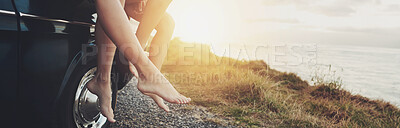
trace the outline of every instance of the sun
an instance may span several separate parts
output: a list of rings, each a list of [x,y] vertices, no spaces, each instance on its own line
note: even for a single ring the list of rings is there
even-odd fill
[[[177,31],[180,31],[184,33],[176,33],[180,35],[184,40],[199,41],[204,41],[209,40],[210,37],[215,34],[214,31],[216,27],[214,22],[213,24],[213,22],[212,18],[216,18],[209,15],[210,13],[206,13],[201,10],[191,10],[183,13],[183,18],[181,18],[176,21],[177,23],[176,27]]]
[[[168,11],[174,18],[176,23],[175,32],[174,36],[179,37],[183,40],[188,41],[202,43],[217,43],[222,41],[229,37],[227,35],[229,32],[229,28],[234,26],[230,24],[229,13],[226,12],[224,7],[222,7],[214,1],[208,0],[202,1],[179,1],[173,2],[171,6]]]

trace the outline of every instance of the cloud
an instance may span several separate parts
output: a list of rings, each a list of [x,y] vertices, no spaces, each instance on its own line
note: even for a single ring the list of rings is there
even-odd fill
[[[328,6],[326,5],[322,5],[320,6],[315,6],[302,9],[304,10],[318,14],[324,15],[327,16],[338,17],[349,16],[357,11],[353,9],[353,8],[349,6],[344,6],[332,5]]]
[[[400,33],[400,27],[394,28],[363,28],[345,27],[329,27],[331,28],[326,28],[327,30],[335,32],[339,32],[354,33],[372,34],[381,35],[394,35],[392,36],[399,35]]]
[[[375,0],[375,4],[377,5],[381,5],[382,1],[381,3],[381,0]]]
[[[272,18],[265,18],[261,19],[257,19],[249,20],[246,21],[250,23],[261,22],[269,22],[282,23],[295,24],[300,23],[300,21],[296,19],[288,19]]]
[[[400,5],[398,4],[389,4],[391,5],[387,5],[384,10],[384,11],[389,12],[400,12]]]
[[[262,3],[266,6],[295,6],[298,10],[310,12],[316,14],[334,17],[338,17],[349,16],[352,14],[357,12],[358,11],[354,8],[365,5],[370,4],[375,5],[379,5],[381,4],[380,0],[328,0],[267,0]]]

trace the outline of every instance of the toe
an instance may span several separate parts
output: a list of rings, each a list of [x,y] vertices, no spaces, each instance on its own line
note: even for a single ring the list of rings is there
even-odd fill
[[[114,119],[114,115],[112,109],[108,108],[110,109],[106,110],[107,111],[103,113],[103,116],[105,116],[109,122],[113,123],[117,120]]]
[[[180,94],[180,98],[184,99],[187,103],[188,102],[190,101],[189,98],[185,97],[187,96],[181,95]]]
[[[184,97],[180,97],[180,98],[182,102],[182,104],[186,104],[187,102],[185,98]]]
[[[163,104],[162,108],[167,112],[171,111],[170,110],[168,106],[164,104]]]
[[[185,104],[186,102],[184,98],[180,97],[177,98],[180,100],[180,104]]]
[[[108,118],[108,121],[112,123],[115,123],[116,121],[116,120],[112,118]]]
[[[107,118],[109,122],[114,123],[117,121],[113,118]]]
[[[109,112],[110,120],[111,123],[117,122],[116,121],[114,118],[113,109],[111,108],[109,108],[110,114]]]
[[[182,100],[179,98],[177,98],[178,103],[177,101],[178,104],[182,104]]]
[[[156,101],[156,102],[159,107],[163,109],[167,112],[169,111],[169,107],[165,104],[163,100],[161,98]]]
[[[108,107],[105,107],[102,109],[101,110],[102,115],[106,117],[108,121],[112,123],[116,122],[116,120],[114,118],[113,109],[110,107],[112,106]]]
[[[186,98],[188,104],[190,101],[192,100],[190,98]]]
[[[189,99],[182,95],[180,97],[184,102],[184,104],[187,104],[189,101]]]

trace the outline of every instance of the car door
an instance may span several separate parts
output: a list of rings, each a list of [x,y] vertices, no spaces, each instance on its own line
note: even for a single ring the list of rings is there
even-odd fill
[[[20,14],[20,26],[21,30],[19,34],[19,41],[21,45],[20,49],[20,77],[21,81],[19,91],[20,96],[22,97],[20,102],[28,109],[21,110],[24,115],[33,115],[35,118],[27,120],[36,127],[51,127],[51,124],[54,123],[54,115],[53,106],[63,80],[69,65],[69,61],[75,56],[82,47],[82,44],[88,44],[90,32],[90,24],[72,21],[74,18],[82,20],[90,19],[91,15],[77,9],[83,0],[14,0],[18,11]],[[75,18],[81,15],[86,16],[83,18]]]
[[[6,123],[1,125],[5,127],[13,125],[15,122],[17,110],[16,106],[17,102],[18,77],[18,36],[17,17],[13,8],[11,0],[0,0],[0,88],[0,98],[2,114],[6,117],[1,120]]]

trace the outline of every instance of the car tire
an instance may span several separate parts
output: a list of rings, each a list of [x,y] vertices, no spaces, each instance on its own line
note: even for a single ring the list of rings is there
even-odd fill
[[[84,128],[89,127],[96,128],[98,127],[105,128],[109,127],[110,124],[105,117],[101,114],[99,110],[97,96],[88,91],[86,87],[87,82],[93,78],[95,73],[97,69],[97,61],[96,57],[87,59],[86,64],[79,63],[75,68],[68,81],[62,93],[57,105],[58,121],[58,127],[69,128]],[[118,90],[115,82],[112,82],[112,107],[114,110],[116,106],[116,102],[117,94]]]

